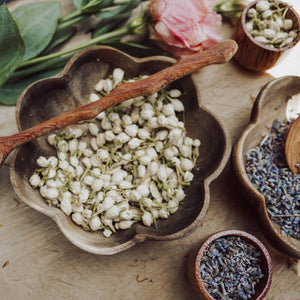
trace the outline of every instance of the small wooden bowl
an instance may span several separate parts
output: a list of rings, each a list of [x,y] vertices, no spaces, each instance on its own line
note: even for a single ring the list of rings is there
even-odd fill
[[[300,259],[300,240],[287,236],[281,234],[280,226],[271,220],[267,212],[264,195],[257,190],[251,182],[247,175],[245,164],[247,151],[257,146],[262,141],[262,134],[267,131],[266,126],[271,126],[274,120],[277,119],[280,121],[286,120],[287,99],[295,95],[300,94],[300,77],[294,76],[287,76],[272,80],[263,87],[256,98],[252,111],[250,123],[244,131],[234,147],[232,155],[232,165],[237,185],[244,199],[247,200],[253,210],[254,214],[257,219],[263,233],[276,250],[291,258],[298,260]]]
[[[118,231],[109,238],[105,237],[101,232],[88,232],[77,225],[58,208],[48,206],[37,189],[33,189],[29,183],[29,179],[36,167],[36,160],[40,155],[48,157],[55,154],[55,150],[47,143],[47,137],[41,137],[23,146],[17,151],[11,166],[11,178],[12,184],[18,196],[28,205],[53,219],[66,237],[74,244],[84,250],[93,253],[103,255],[109,255],[123,251],[146,240],[172,240],[181,238],[191,233],[203,222],[209,205],[209,185],[222,171],[230,157],[231,145],[229,134],[219,120],[203,107],[199,105],[200,93],[192,76],[187,76],[172,83],[171,87],[180,89],[184,95],[182,99],[184,105],[187,135],[193,138],[199,138],[201,142],[200,155],[196,163],[193,183],[186,190],[186,196],[176,213],[166,219],[157,220],[158,228],[144,226],[140,223],[134,224],[130,229]],[[19,98],[16,109],[16,117],[19,130],[24,130],[62,113],[67,112],[88,102],[89,96],[94,90],[94,86],[100,79],[107,78],[117,66],[125,71],[125,78],[131,78],[142,75],[154,73],[175,63],[175,59],[160,56],[143,58],[136,58],[111,47],[101,46],[96,46],[83,51],[72,59],[67,65],[62,73],[54,77],[38,81],[27,88]]]
[[[300,38],[300,30],[297,35],[293,42],[286,46],[281,48],[274,48],[268,47],[262,44],[257,42],[251,35],[246,28],[246,19],[247,13],[249,9],[256,5],[259,0],[255,0],[257,1],[252,2],[245,8],[239,21],[235,29],[234,35],[233,39],[238,43],[238,50],[234,57],[235,61],[236,61],[243,67],[249,70],[261,72],[271,68],[275,65],[279,58],[283,59],[288,50],[295,46],[299,42]],[[287,6],[289,7],[286,17],[293,20],[293,29],[300,29],[300,18],[296,11],[288,4],[284,2],[279,1],[282,7]]]
[[[255,287],[255,295],[249,300],[256,300],[263,299],[267,294],[270,288],[272,282],[273,272],[273,268],[271,259],[270,255],[264,245],[257,238],[250,234],[246,232],[238,230],[224,230],[216,233],[212,235],[207,239],[204,242],[200,247],[193,248],[189,256],[187,266],[189,279],[193,287],[198,294],[204,296],[208,300],[215,300],[215,298],[211,296],[205,287],[202,278],[201,279],[200,266],[201,260],[210,244],[219,238],[233,236],[240,237],[247,242],[255,246],[257,250],[261,252],[261,267],[264,277],[259,281]]]

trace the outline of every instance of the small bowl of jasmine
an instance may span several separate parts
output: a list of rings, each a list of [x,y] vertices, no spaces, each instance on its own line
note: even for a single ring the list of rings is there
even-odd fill
[[[271,68],[287,53],[289,49],[293,48],[300,40],[300,17],[290,4],[281,1],[269,0],[257,0],[252,2],[245,8],[239,21],[235,29],[234,35],[234,39],[238,44],[239,48],[234,58],[241,66],[249,70],[261,72]]]
[[[192,251],[188,261],[188,273],[191,284],[197,292],[209,300],[228,300],[233,299],[237,300],[256,299],[263,299],[267,294],[270,288],[273,274],[273,270],[271,258],[263,243],[254,236],[244,231],[236,230],[224,230],[216,233],[210,236],[199,248]]]

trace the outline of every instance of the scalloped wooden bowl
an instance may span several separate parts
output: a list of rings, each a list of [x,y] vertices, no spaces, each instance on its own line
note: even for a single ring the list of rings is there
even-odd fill
[[[249,9],[256,5],[259,0],[257,0],[252,2],[244,9],[241,17],[235,29],[234,35],[233,39],[237,42],[239,46],[234,58],[241,66],[249,70],[261,72],[271,68],[276,64],[279,59],[283,59],[288,50],[295,46],[300,40],[300,32],[299,30],[297,36],[293,42],[286,46],[278,49],[265,46],[254,39],[245,27],[247,13]],[[294,24],[292,29],[300,29],[300,18],[296,11],[287,3],[279,1],[282,7],[285,6],[289,6],[289,9],[286,15],[287,18],[292,19]]]
[[[232,164],[237,183],[244,198],[249,202],[252,207],[262,230],[265,236],[276,249],[291,258],[300,259],[300,241],[294,238],[281,235],[279,225],[272,221],[269,217],[266,208],[264,196],[253,186],[246,173],[245,168],[246,152],[259,144],[262,138],[262,134],[267,131],[266,125],[271,125],[275,119],[282,120],[286,119],[287,98],[300,93],[300,77],[294,76],[285,76],[271,81],[263,87],[257,97],[254,105],[252,111],[250,123],[245,130],[234,147],[232,155]]]
[[[253,297],[248,300],[259,300],[264,299],[268,292],[271,286],[273,275],[273,270],[272,261],[270,255],[265,247],[262,242],[252,235],[244,231],[236,230],[225,230],[215,233],[207,238],[201,246],[195,247],[192,249],[191,253],[188,258],[188,264],[187,264],[189,280],[190,280],[191,284],[195,290],[199,295],[203,295],[207,300],[215,300],[215,298],[210,295],[205,286],[201,277],[200,266],[201,260],[207,249],[212,242],[219,238],[232,236],[241,237],[241,238],[255,246],[257,250],[261,252],[261,266],[264,276],[259,282],[255,288],[255,293]]]
[[[170,240],[182,238],[196,229],[203,221],[209,205],[209,185],[222,171],[230,155],[231,145],[229,135],[219,120],[210,113],[203,107],[199,107],[198,102],[201,95],[191,75],[175,81],[172,85],[184,92],[183,100],[186,111],[186,126],[188,136],[201,139],[200,154],[196,164],[194,181],[190,187],[186,189],[186,196],[178,211],[166,220],[158,220],[158,228],[148,227],[138,224],[127,230],[120,230],[107,239],[101,232],[88,232],[73,223],[60,209],[48,206],[42,198],[37,190],[33,189],[28,182],[29,178],[36,167],[36,159],[41,155],[47,156],[54,155],[54,150],[49,146],[45,137],[41,137],[21,147],[16,153],[11,168],[11,178],[12,184],[17,194],[25,203],[44,214],[52,218],[66,237],[74,244],[84,250],[96,254],[107,255],[120,252],[148,239],[155,240]],[[20,97],[16,109],[16,117],[19,130],[21,131],[50,118],[70,110],[86,103],[95,85],[99,80],[108,76],[116,66],[124,69],[127,79],[144,74],[151,74],[176,63],[174,59],[163,57],[152,57],[141,59],[132,57],[118,50],[103,46],[97,46],[85,50],[72,59],[65,68],[63,72],[57,76],[39,81],[28,87]]]

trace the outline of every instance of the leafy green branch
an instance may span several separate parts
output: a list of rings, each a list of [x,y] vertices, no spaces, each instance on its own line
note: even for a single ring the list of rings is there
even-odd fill
[[[139,45],[132,43],[125,44],[120,40],[127,35],[139,35],[147,33],[147,9],[139,17],[127,23],[133,9],[140,5],[143,0],[127,0],[123,1],[107,0],[73,0],[75,10],[61,18],[61,8],[58,2],[43,2],[24,5],[10,12],[4,4],[0,6],[0,103],[8,105],[15,105],[19,95],[26,86],[35,81],[55,74],[60,71],[69,59],[79,51],[93,45],[101,44],[122,45],[127,47],[143,49],[151,49],[151,47]],[[77,32],[74,25],[91,16],[95,16],[99,21],[90,40],[74,47],[61,51],[54,51],[57,47],[65,42]]]

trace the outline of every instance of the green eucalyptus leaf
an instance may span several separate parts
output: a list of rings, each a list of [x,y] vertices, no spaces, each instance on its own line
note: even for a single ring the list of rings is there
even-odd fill
[[[116,17],[114,16],[118,16],[118,15],[133,9],[138,6],[141,2],[141,0],[130,0],[125,4],[121,5],[114,9],[101,11],[102,12],[97,13],[96,16],[102,19]]]
[[[45,72],[39,73],[14,82],[5,84],[4,86],[0,88],[0,103],[6,105],[16,105],[18,99],[23,90],[32,83],[40,79],[46,78],[55,75],[60,72],[62,68],[56,68],[58,69],[49,70]]]
[[[79,10],[80,10],[81,6],[82,0],[73,0],[73,4],[76,9]]]
[[[23,41],[18,28],[15,22],[7,8],[5,4],[0,6],[0,86],[2,86],[22,61],[24,54],[25,50]]]
[[[48,52],[57,46],[68,40],[75,32],[76,31],[75,27],[67,27],[60,30],[56,31],[50,43],[47,47],[43,52],[43,53],[47,53]]]
[[[39,3],[35,3],[24,5],[18,8],[12,12],[13,17],[14,17],[19,28],[25,44],[25,53],[23,61],[25,61],[37,56],[39,54],[45,49],[51,40],[55,32],[57,25],[59,16],[61,11],[59,3],[53,2],[43,2]]]

